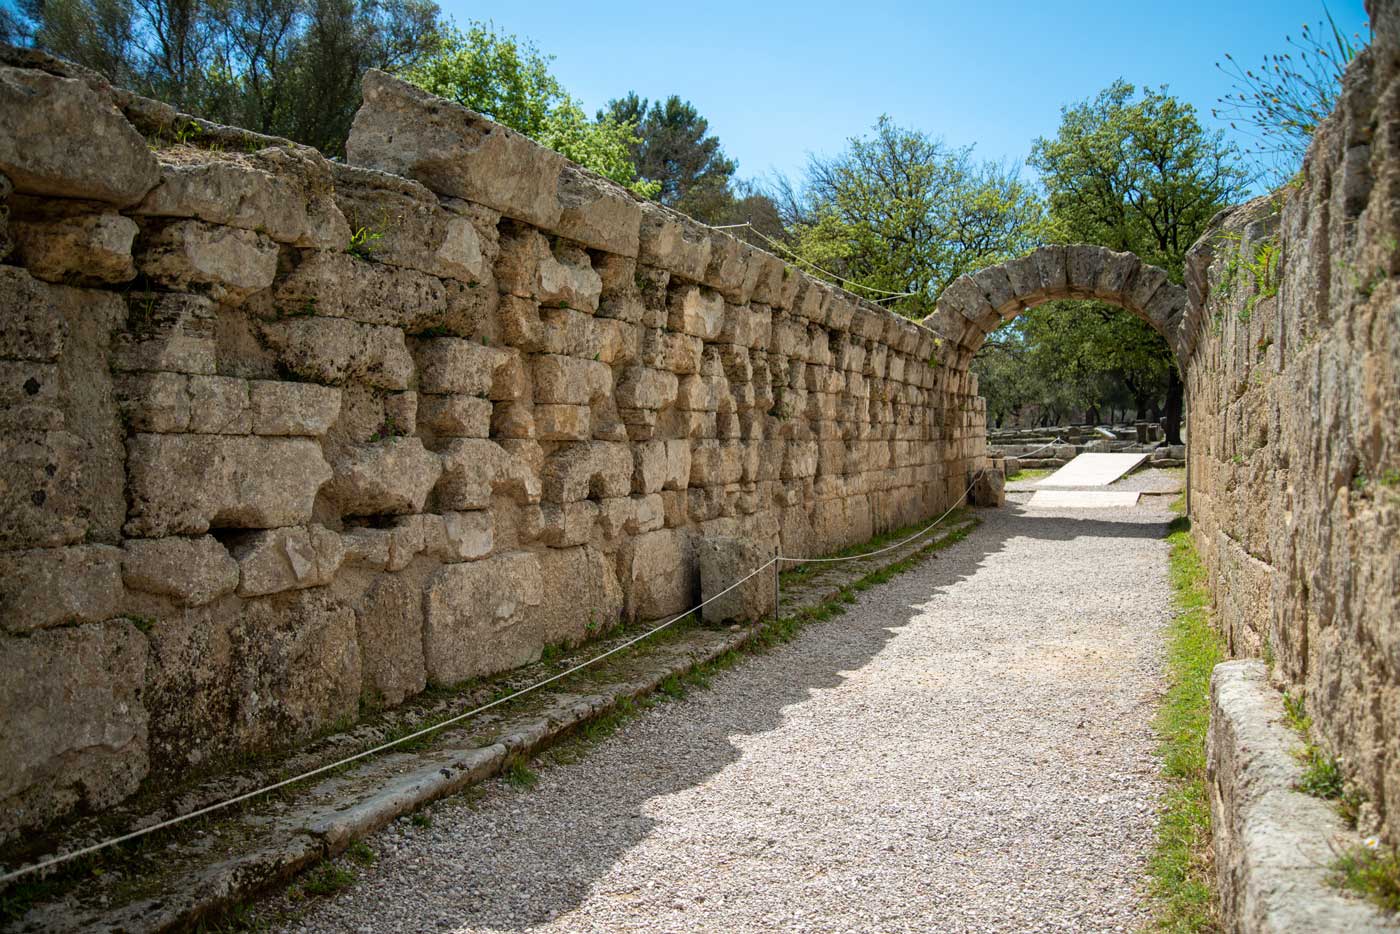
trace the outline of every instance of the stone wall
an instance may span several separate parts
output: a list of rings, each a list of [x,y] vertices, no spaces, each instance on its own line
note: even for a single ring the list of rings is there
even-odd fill
[[[727,535],[795,556],[825,552],[943,510],[957,499],[985,448],[983,406],[967,373],[938,365],[931,332],[801,274],[777,258],[629,194],[502,127],[373,72],[342,165],[298,145],[204,122],[109,86],[97,76],[31,52],[0,51],[0,188],[9,221],[0,224],[0,392],[0,761],[0,841],[77,809],[102,807],[168,779],[218,767],[223,756],[279,748],[439,684],[452,684],[531,661],[550,643],[577,643],[624,620],[667,617],[696,602],[698,542]]]
[[[1368,799],[1362,823],[1400,841],[1400,279],[1400,19],[1394,3],[1373,4],[1374,45],[1350,67],[1339,106],[1318,132],[1301,175],[1277,192],[1224,213],[1194,251],[1188,267],[1194,349],[1186,363],[1190,505],[1193,533],[1208,567],[1218,615],[1233,655],[1263,656],[1276,685],[1304,697],[1319,739]]]

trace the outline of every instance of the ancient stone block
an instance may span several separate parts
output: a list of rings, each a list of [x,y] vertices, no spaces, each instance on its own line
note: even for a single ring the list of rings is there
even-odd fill
[[[38,278],[53,282],[84,283],[121,283],[134,278],[136,271],[132,258],[132,244],[138,230],[136,223],[118,214],[88,214],[15,222],[12,226],[21,261],[30,273]]]
[[[626,257],[634,257],[638,254],[641,217],[640,202],[619,185],[573,165],[566,165],[559,178],[560,217],[554,229],[563,236],[590,247]]]
[[[469,511],[488,508],[495,493],[509,496],[518,503],[538,502],[541,490],[539,477],[526,462],[514,456],[494,441],[483,439],[456,439],[443,446],[439,452],[442,459],[443,472],[435,492],[440,506],[445,509]]]
[[[560,218],[559,179],[566,162],[564,157],[461,106],[439,99],[379,70],[370,69],[362,81],[364,104],[357,113],[346,146],[347,162],[416,179],[435,192],[482,203],[511,217],[552,230]]]
[[[125,534],[136,537],[160,537],[172,534],[202,534],[211,528],[270,528],[305,523],[310,519],[312,503],[319,487],[332,476],[316,442],[302,438],[271,438],[213,435],[176,435],[136,434],[127,441],[130,506]]]
[[[76,290],[55,288],[35,280],[24,270],[10,266],[0,266],[0,298],[7,312],[0,320],[0,357],[10,359],[55,362],[62,351],[69,330],[63,309],[79,294]]]
[[[542,495],[546,502],[561,503],[574,502],[585,499],[625,496],[630,492],[633,460],[627,444],[595,441],[586,443],[563,445],[547,457],[542,478]]]
[[[262,234],[237,228],[210,225],[194,220],[182,220],[167,224],[148,234],[138,251],[137,262],[141,271],[163,287],[173,290],[202,292],[219,302],[238,303],[253,293],[272,286],[277,267],[278,248],[271,239]]]
[[[216,369],[215,330],[215,312],[213,304],[206,298],[194,295],[171,293],[132,293],[127,296],[129,332],[121,334],[115,348],[113,369],[132,371],[154,370],[213,375]]]
[[[561,503],[544,503],[541,508],[542,525],[539,534],[539,540],[549,546],[559,548],[584,544],[588,543],[599,517],[600,508],[598,503],[585,500]]]
[[[430,577],[424,599],[424,622],[423,641],[428,679],[437,684],[450,684],[519,665],[536,658],[542,644],[520,624],[527,609],[541,605],[545,593],[539,560],[528,552],[512,552],[482,561],[447,565]]]
[[[90,509],[89,492],[83,485],[85,463],[90,453],[82,439],[69,431],[18,431],[0,434],[0,462],[6,466],[0,473],[0,548],[52,547],[81,541],[87,528]]]
[[[490,434],[493,412],[493,404],[487,400],[459,394],[445,395],[424,395],[419,398],[417,420],[419,425],[442,437],[486,438]]]
[[[219,541],[210,535],[195,537],[177,536],[153,539],[128,539],[123,542],[121,558],[121,576],[127,588],[170,598],[182,606],[199,606],[232,592],[239,585],[239,564]]]
[[[653,202],[643,202],[638,258],[640,262],[663,269],[688,281],[697,282],[703,280],[710,261],[711,237],[704,227],[693,220]]]
[[[678,390],[678,378],[674,373],[645,367],[629,367],[617,382],[615,396],[619,406],[625,408],[659,410],[671,405],[675,400]]]
[[[27,361],[0,361],[0,432],[62,430],[65,424],[64,405],[59,369],[57,365]]]
[[[702,611],[702,617],[707,624],[730,621],[753,622],[771,615],[774,609],[775,575],[771,568],[761,571],[743,583],[738,583],[772,559],[772,549],[762,547],[750,539],[727,537],[707,537],[696,543],[702,601],[709,601]]]
[[[341,391],[336,388],[304,383],[261,380],[249,381],[250,407],[253,433],[263,435],[321,437],[340,415]]]
[[[252,422],[249,407],[248,383],[244,380],[231,377],[194,375],[186,378],[190,416],[187,430],[197,433],[222,434],[245,434],[250,432]]]
[[[696,336],[706,341],[716,340],[720,335],[724,323],[725,305],[723,297],[714,291],[698,286],[688,286],[673,291],[670,298],[668,327],[672,330]]]
[[[232,555],[238,562],[239,572],[238,592],[240,596],[250,597],[327,584],[332,580],[344,557],[345,549],[338,534],[318,525],[272,529],[246,534],[233,542]]]
[[[509,351],[458,338],[444,337],[418,342],[413,352],[419,369],[419,389],[426,393],[459,393],[484,398],[491,395],[497,379],[497,373],[517,358]]]
[[[69,547],[0,552],[0,629],[15,633],[25,633],[38,629],[67,624],[97,622],[119,615],[124,597],[120,567],[121,550],[107,545],[77,545]]]
[[[544,353],[533,358],[534,398],[537,403],[576,405],[587,405],[595,398],[609,394],[612,387],[611,373],[608,367],[600,362]]]
[[[302,317],[265,323],[262,327],[263,334],[284,365],[295,374],[305,379],[336,385],[356,379],[372,387],[393,390],[407,389],[414,369],[413,362],[405,344],[403,332],[397,328],[363,325],[345,319],[316,317]]]
[[[396,575],[384,575],[377,578],[356,609],[357,640],[359,645],[363,676],[363,694],[373,705],[396,706],[425,688],[427,679],[423,647],[423,596],[418,582]]]
[[[439,279],[415,270],[364,261],[346,252],[314,252],[307,255],[293,270],[278,281],[273,293],[273,301],[283,314],[291,316],[309,314],[350,319],[364,324],[393,326],[412,331],[441,324],[448,316],[447,290]]]
[[[395,437],[377,443],[353,446],[337,459],[327,492],[338,504],[344,516],[390,515],[421,512],[428,495],[444,471],[442,463],[436,455],[424,449],[421,440],[415,437]]]
[[[155,185],[159,175],[158,164],[143,139],[112,105],[79,80],[59,77],[37,70],[0,67],[0,168],[18,191],[31,194],[103,201],[123,206],[137,202]],[[72,145],[74,139],[83,139],[83,145]]]
[[[532,414],[535,431],[534,436],[543,441],[587,441],[593,436],[592,414],[588,405],[569,405],[541,404],[533,407]]]
[[[698,569],[689,537],[680,530],[669,529],[646,533],[626,542],[620,555],[629,616],[639,619],[658,619],[683,612],[695,604],[699,590]]]

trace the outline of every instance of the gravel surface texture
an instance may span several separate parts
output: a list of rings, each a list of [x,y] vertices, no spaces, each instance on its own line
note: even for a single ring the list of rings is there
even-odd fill
[[[1026,513],[1015,503],[980,513],[984,524],[966,540],[859,598],[844,616],[808,626],[792,644],[742,662],[684,700],[655,706],[571,764],[544,766],[530,791],[493,781],[476,800],[452,799],[434,806],[428,828],[402,820],[369,840],[378,857],[353,886],[285,924],[297,932],[495,931],[1130,931],[1147,921],[1144,879],[1158,789],[1152,728],[1169,606],[1165,512],[1150,508]]]
[[[1009,482],[1006,487],[1008,492],[1031,492],[1041,489],[1073,489],[1078,490],[1137,491],[1147,493],[1180,493],[1184,488],[1184,471],[1180,469],[1166,470],[1150,467],[1134,470],[1134,471],[1103,487],[1080,487],[1068,488],[1045,484],[1045,478],[1033,481],[1019,481]]]

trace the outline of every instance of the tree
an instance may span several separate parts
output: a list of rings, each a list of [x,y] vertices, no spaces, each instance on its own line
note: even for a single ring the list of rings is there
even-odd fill
[[[660,183],[657,201],[707,222],[716,223],[734,199],[729,187],[737,166],[724,155],[718,138],[710,134],[708,122],[690,102],[673,94],[663,101],[650,102],[631,91],[626,97],[610,101],[605,109],[598,112],[598,121],[609,119],[636,127],[636,139],[630,148],[631,159],[639,175]]]
[[[353,114],[360,102],[359,80],[367,68],[400,69],[411,65],[438,47],[439,9],[428,0],[94,0],[24,0],[0,25],[6,35],[102,72],[114,82],[206,118],[296,140],[333,155],[341,153]]]
[[[1249,134],[1254,141],[1246,150],[1274,188],[1297,172],[1318,125],[1334,109],[1347,66],[1370,41],[1359,34],[1345,35],[1324,5],[1325,23],[1319,21],[1316,30],[1304,23],[1299,39],[1284,36],[1288,51],[1268,55],[1257,68],[1244,68],[1231,54],[1225,54],[1225,64],[1215,64],[1231,81],[1231,89],[1217,101],[1211,115],[1229,121],[1231,127]]]
[[[1182,282],[1185,255],[1218,210],[1245,194],[1248,177],[1239,164],[1239,151],[1218,133],[1206,133],[1196,118],[1194,108],[1169,94],[1166,89],[1138,91],[1121,79],[1089,101],[1063,108],[1060,129],[1053,139],[1036,139],[1029,163],[1040,172],[1047,193],[1052,229],[1056,239],[1091,243],[1136,253],[1144,261],[1164,268],[1173,282]],[[1142,403],[1162,373],[1166,377],[1168,440],[1178,440],[1182,384],[1165,341],[1145,324],[1120,312],[1082,316],[1085,333],[1073,340],[1104,371],[1116,374]],[[1026,313],[1033,317],[1058,315],[1062,304],[1056,303]]]
[[[660,187],[656,183],[638,175],[630,150],[637,140],[635,123],[619,120],[609,114],[590,122],[578,102],[572,99],[548,69],[551,58],[540,53],[533,43],[512,35],[497,33],[491,24],[473,21],[465,31],[450,29],[436,53],[406,71],[407,79],[432,93],[461,104],[515,130],[648,198]]]
[[[781,184],[778,191],[799,256],[811,267],[818,267],[855,284],[855,291],[887,296],[902,295],[897,309],[913,318],[930,313],[939,294],[960,274],[1022,254],[1042,240],[1043,203],[1010,169],[996,164],[975,162],[970,148],[951,148],[924,133],[898,127],[887,117],[880,117],[872,136],[851,138],[846,151],[833,158],[811,157],[801,193]]]

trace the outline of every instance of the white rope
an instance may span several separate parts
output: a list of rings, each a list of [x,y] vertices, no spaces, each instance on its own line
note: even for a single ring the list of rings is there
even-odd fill
[[[845,285],[863,289],[875,293],[883,295],[890,299],[909,296],[917,294],[916,292],[896,292],[873,287],[848,279],[826,270],[796,253],[784,244],[769,237],[750,223],[744,223],[715,229],[724,229],[738,227],[748,227],[755,234],[770,245],[781,250],[796,261],[804,264],[826,276]],[[880,300],[857,295],[856,297],[874,301]]]
[[[211,813],[339,768],[460,722],[568,676],[641,641],[669,627],[734,589],[773,565],[779,559],[775,557],[696,606],[653,628],[573,667],[543,680],[446,720],[372,748],[234,797],[86,847],[56,855],[45,860],[0,875],[0,884],[115,846]]]
[[[738,580],[699,604],[665,622],[571,668],[446,720],[339,760],[239,795],[98,843],[60,854],[0,875],[0,885],[49,868],[177,825],[345,766],[458,723],[573,674],[646,639],[685,618],[738,587],[775,564],[783,561],[800,564],[859,560],[894,550],[927,533],[960,507],[986,468],[975,474],[972,482],[954,504],[928,526],[898,543],[858,555],[833,558],[792,558],[776,555]],[[1058,438],[1030,453],[1052,446],[1062,440]]]

